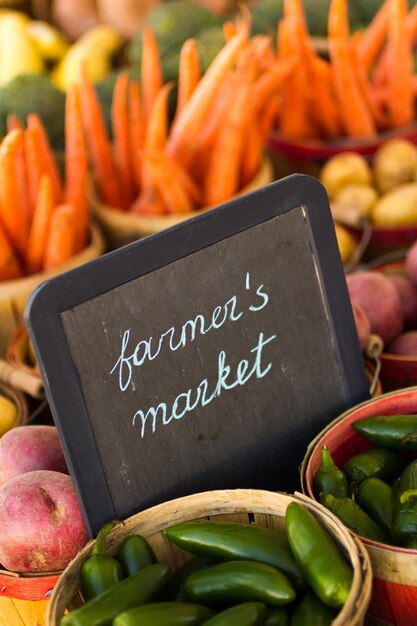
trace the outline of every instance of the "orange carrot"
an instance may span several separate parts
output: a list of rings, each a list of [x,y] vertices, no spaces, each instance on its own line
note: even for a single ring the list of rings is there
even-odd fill
[[[145,147],[155,149],[164,149],[167,142],[168,134],[168,96],[173,86],[173,83],[166,83],[160,90],[156,97],[150,112],[145,134]]]
[[[37,134],[37,140],[39,142],[43,155],[43,172],[49,174],[53,183],[56,201],[57,203],[61,201],[62,197],[62,184],[60,175],[55,157],[51,147],[49,141],[45,128],[41,119],[37,114],[32,113],[27,116],[27,122],[28,128],[33,128]]]
[[[74,255],[75,249],[76,215],[73,205],[63,204],[56,207],[51,218],[49,232],[46,244],[44,260],[44,269],[48,270],[54,268],[67,261]]]
[[[22,130],[24,129],[24,125],[23,123],[18,116],[13,113],[9,113],[7,116],[7,131],[10,132],[11,130],[18,129]]]
[[[364,97],[354,68],[349,38],[349,27],[346,0],[331,0],[329,11],[328,26],[329,48],[335,88],[339,101],[342,118],[347,133],[352,136],[372,136],[376,134],[376,127],[369,107]]]
[[[84,73],[79,89],[82,117],[94,173],[99,192],[104,202],[117,209],[123,209],[123,199],[119,181],[113,159],[102,110],[96,93],[92,83]]]
[[[255,82],[253,88],[253,100],[255,111],[261,111],[272,96],[278,93],[282,85],[294,70],[298,62],[298,58],[294,55],[287,58],[281,58],[275,61]]]
[[[227,116],[221,128],[211,154],[205,181],[204,202],[206,206],[216,205],[231,198],[238,191],[240,180],[240,173],[243,155],[245,132],[250,116],[250,103],[252,82],[251,76],[240,71],[234,98],[231,102]]]
[[[183,167],[183,166],[174,159],[161,152],[150,150],[146,151],[150,158],[153,158],[158,161],[164,161],[165,166],[169,168],[174,178],[178,180],[180,184],[185,190],[188,195],[195,206],[201,206],[203,198],[202,195],[202,191],[200,188],[190,175]]]
[[[87,192],[88,156],[82,121],[80,98],[77,85],[71,85],[67,91],[65,109],[65,167],[66,171],[65,192],[65,202],[73,206],[76,213],[76,253],[85,247],[87,238],[89,217],[88,218]]]
[[[194,206],[189,195],[179,179],[175,177],[168,163],[162,158],[157,156],[155,152],[151,153],[145,151],[143,157],[148,166],[154,181],[158,190],[169,213],[186,213],[192,211]]]
[[[23,258],[25,253],[29,230],[29,212],[26,191],[26,181],[24,177],[24,136],[22,130],[16,129],[7,134],[0,145],[0,220],[3,225],[6,235],[14,248]]]
[[[39,134],[36,128],[26,128],[24,131],[25,155],[27,180],[27,191],[29,199],[30,211],[31,217],[35,209],[36,201],[38,193],[40,181],[45,172],[42,148],[39,139]]]
[[[25,266],[29,274],[40,272],[43,267],[43,263],[48,236],[51,218],[55,207],[55,201],[53,185],[49,176],[45,175],[40,182],[37,201],[30,229],[25,260]]]
[[[168,213],[160,194],[154,184],[151,178],[151,183],[142,191],[131,207],[130,210],[135,213],[149,215],[162,215]]]
[[[126,209],[131,205],[134,196],[133,185],[133,174],[130,156],[129,126],[128,111],[128,91],[129,79],[126,72],[121,72],[117,78],[113,94],[111,111],[114,142],[115,163],[121,185],[124,207]]]
[[[202,128],[213,101],[227,73],[247,44],[249,26],[245,23],[217,55],[195,89],[192,96],[173,125],[167,145],[168,154],[175,157],[186,167],[192,163],[195,153],[195,140]]]
[[[22,273],[17,256],[6,236],[6,235],[1,223],[0,224],[0,281],[11,280],[22,277]]]
[[[204,126],[196,139],[196,145],[195,150],[197,162],[201,161],[202,156],[210,150],[224,121],[227,111],[234,96],[234,92],[237,85],[237,77],[234,72],[230,77],[227,74],[227,80],[225,80],[212,104],[207,116]]]
[[[386,38],[388,28],[389,8],[390,0],[386,0],[379,9],[370,23],[363,32],[358,49],[359,62],[365,72],[370,70],[377,58]]]
[[[413,70],[413,55],[412,46],[405,27],[405,20],[407,13],[407,0],[392,0],[389,5],[388,41],[390,46],[389,67],[387,78],[388,98],[387,105],[391,126],[397,127],[409,124],[414,120],[414,97],[412,92],[411,81]]]
[[[236,33],[236,27],[232,20],[228,20],[224,22],[223,23],[222,27],[226,42],[230,40]]]
[[[132,165],[132,170],[135,194],[138,193],[142,186],[142,162],[141,153],[144,144],[145,126],[142,114],[140,87],[139,83],[132,80],[129,84],[129,100],[128,109],[129,121],[128,128],[129,132],[130,154],[130,158]]]
[[[142,29],[142,49],[141,72],[141,79],[143,103],[143,107],[145,120],[147,120],[153,105],[154,101],[162,86],[163,82],[162,70],[157,41],[153,30],[149,25],[145,25]]]
[[[179,63],[179,70],[178,87],[176,113],[176,118],[180,114],[186,104],[189,100],[199,81],[201,73],[198,53],[197,42],[193,39],[186,40],[181,49]]]
[[[257,61],[260,72],[262,72],[266,70],[276,61],[275,57],[275,53],[272,44],[272,38],[268,35],[260,35],[253,37],[250,41],[250,48],[255,57]]]
[[[305,73],[305,68],[302,63],[302,59],[300,55],[300,49],[295,45],[291,35],[288,20],[281,20],[279,28],[279,56],[285,59],[296,57],[298,62],[290,77],[288,77],[282,90],[283,96],[283,102],[282,113],[280,123],[282,133],[288,137],[306,137],[310,136],[311,120],[310,122],[309,89]]]

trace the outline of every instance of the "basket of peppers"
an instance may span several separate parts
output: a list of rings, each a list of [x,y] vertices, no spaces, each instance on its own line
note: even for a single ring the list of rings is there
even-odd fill
[[[405,626],[415,624],[417,612],[417,386],[383,395],[354,407],[335,420],[311,443],[301,468],[304,493],[318,500],[331,511],[353,532],[359,535],[370,555],[374,577],[372,596],[369,612],[372,616],[386,624],[400,624]]]
[[[122,522],[110,522],[101,529],[95,541],[91,541],[66,568],[52,594],[47,615],[47,626],[167,626],[186,625],[225,626],[229,625],[254,626],[331,624],[335,626],[363,624],[371,590],[371,568],[366,552],[360,542],[324,507],[300,494],[290,495],[265,491],[239,489],[205,492],[170,501],[141,512]]]

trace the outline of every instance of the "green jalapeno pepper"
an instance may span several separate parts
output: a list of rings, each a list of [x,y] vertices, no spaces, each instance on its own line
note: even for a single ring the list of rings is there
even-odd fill
[[[350,497],[351,494],[347,478],[343,471],[339,469],[335,463],[327,446],[322,446],[322,458],[320,466],[314,478],[314,485],[318,496],[320,493],[330,493],[337,497]]]
[[[381,543],[390,544],[391,542],[389,537],[365,511],[355,502],[348,498],[336,498],[330,494],[324,495],[321,503],[333,513],[351,530],[355,533],[361,536]]]
[[[394,451],[382,448],[373,448],[352,457],[344,464],[343,470],[352,485],[357,486],[361,481],[371,477],[377,477],[386,480],[391,480],[400,475],[406,465],[407,461]]]
[[[236,560],[238,559],[256,561],[271,565],[281,570],[297,588],[303,588],[303,576],[292,554],[285,534],[278,531],[250,524],[213,521],[201,521],[199,522],[187,522],[169,527],[164,531],[167,537],[176,545],[191,553],[210,558],[219,561]]]
[[[169,577],[169,567],[158,563],[149,566],[116,584],[68,614],[61,619],[60,626],[112,626],[113,620],[121,613],[135,607],[152,602],[158,597]]]
[[[337,611],[327,606],[320,601],[315,594],[309,591],[300,600],[295,607],[291,617],[290,626],[330,626],[337,615]]]
[[[324,604],[336,609],[340,608],[345,604],[351,588],[353,577],[352,569],[345,559],[335,541],[315,517],[307,509],[296,502],[291,502],[288,506],[286,512],[286,521],[287,533],[292,551],[309,585]]]
[[[417,459],[408,465],[401,476],[397,493],[393,519],[392,528],[392,535],[395,541],[412,548],[416,542],[415,537],[417,537]]]
[[[290,626],[290,617],[288,609],[285,607],[279,607],[270,611],[266,620],[263,626]]]
[[[144,537],[137,535],[132,535],[125,537],[119,547],[116,557],[120,563],[125,577],[129,576],[149,565],[156,563],[157,561],[156,557],[151,547]]]
[[[263,626],[267,611],[265,604],[261,603],[242,603],[225,610],[211,618],[201,626]]]
[[[195,556],[178,568],[171,577],[164,590],[164,599],[168,601],[185,601],[186,599],[184,591],[184,584],[186,579],[193,573],[206,568],[214,564],[213,561],[205,557]]]
[[[213,611],[206,607],[188,603],[170,602],[159,602],[145,605],[131,609],[118,615],[113,622],[113,626],[197,626],[208,620],[213,615]]]
[[[384,530],[387,535],[390,535],[394,511],[395,501],[395,493],[391,486],[378,478],[369,478],[360,483],[356,496],[356,501],[361,508],[376,522],[378,526]]]
[[[356,422],[352,425],[355,431],[362,435],[363,437],[379,446],[396,450],[417,450],[417,415],[394,415],[390,416],[376,416],[365,418]]]
[[[189,601],[215,607],[225,607],[240,602],[261,602],[273,606],[280,606],[291,602],[296,598],[296,593],[287,578],[276,568],[267,564],[242,560],[240,561],[229,561],[211,566],[206,569],[196,572],[187,578],[184,585],[185,594]]]
[[[117,559],[111,557],[106,554],[106,541],[108,532],[118,523],[114,521],[105,524],[98,534],[91,556],[82,564],[80,574],[82,595],[86,601],[96,596],[123,579],[123,574],[121,566]]]

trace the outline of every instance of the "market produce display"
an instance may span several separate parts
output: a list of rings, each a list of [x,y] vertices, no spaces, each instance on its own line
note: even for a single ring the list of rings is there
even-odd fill
[[[406,453],[417,449],[416,431],[417,423],[416,415],[404,415],[374,416],[355,421],[351,427],[363,437],[377,446],[351,456],[340,469],[334,462],[326,445],[322,449],[322,462],[314,478],[314,485],[317,497],[328,508],[351,530],[361,536],[382,543],[416,549],[417,545],[417,461]]]
[[[266,139],[276,111],[277,100],[274,96],[279,85],[292,69],[294,63],[277,59],[269,38],[249,38],[249,24],[243,20],[236,28],[231,22],[226,31],[227,42],[212,62],[207,72],[200,78],[201,70],[195,42],[189,39],[181,50],[177,99],[172,126],[169,117],[169,96],[173,84],[163,82],[161,61],[154,32],[149,28],[144,30],[143,51],[140,83],[128,79],[127,73],[121,74],[117,81],[112,103],[112,124],[114,139],[114,160],[97,96],[92,83],[86,77],[79,88],[85,130],[92,160],[93,173],[102,201],[115,209],[155,215],[171,213],[188,213],[194,209],[216,205],[231,198],[253,178],[259,167]]]
[[[384,353],[396,355],[410,356],[417,355],[417,298],[416,275],[417,242],[408,249],[403,263],[383,266],[378,269],[353,272],[347,276],[347,283],[352,304],[362,310],[361,314],[364,324],[369,325],[369,331],[381,337],[384,343]]]
[[[13,115],[8,118],[10,130],[0,145],[0,280],[10,280],[56,267],[71,258],[85,247],[88,241],[88,217],[86,197],[87,160],[77,94],[74,90],[68,94],[66,101],[66,147],[65,158],[66,164],[65,185],[63,185],[57,162],[50,146],[47,134],[40,118],[35,114],[28,115],[26,129]]]
[[[247,626],[298,625],[308,616],[321,621],[309,621],[310,626],[315,623],[330,624],[344,605],[350,593],[353,576],[352,569],[331,536],[306,508],[292,501],[285,512],[286,532],[269,529],[250,524],[209,521],[185,522],[166,528],[165,535],[169,540],[195,556],[173,573],[165,566],[157,563],[152,549],[141,535],[130,535],[124,539],[114,557],[106,556],[106,537],[114,523],[106,524],[99,533],[91,556],[83,562],[81,570],[81,592],[86,602],[61,619],[61,626],[82,626],[93,623],[97,626],[132,626],[140,623],[165,625],[180,624],[220,626],[239,623]],[[121,575],[127,549],[132,556],[131,548],[134,544],[135,560],[130,556],[129,574],[122,580]]]

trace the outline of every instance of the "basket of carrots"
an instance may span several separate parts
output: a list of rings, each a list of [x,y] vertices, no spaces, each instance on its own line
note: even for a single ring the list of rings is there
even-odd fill
[[[128,625],[141,623],[236,624],[290,624],[313,624],[312,615],[321,617],[320,623],[338,626],[359,626],[363,624],[370,596],[372,580],[370,564],[363,546],[325,508],[300,494],[290,495],[257,490],[238,489],[198,493],[161,504],[139,513],[120,523],[105,525],[95,541],[91,541],[66,568],[55,587],[48,607],[47,626]],[[84,602],[80,606],[80,591]]]
[[[111,246],[115,247],[173,225],[206,209],[224,203],[232,198],[265,185],[273,180],[272,165],[264,154],[265,143],[275,116],[279,86],[283,76],[291,71],[292,63],[280,63],[269,36],[249,37],[249,23],[243,19],[237,26],[229,22],[225,26],[225,45],[214,59],[205,74],[201,76],[196,42],[192,38],[185,42],[180,55],[178,86],[163,83],[160,58],[156,39],[150,27],[143,28],[143,48],[140,82],[130,79],[124,72],[119,76],[114,89],[112,104],[112,123],[113,145],[110,141],[94,87],[86,76],[78,87],[92,166],[91,207],[108,238]]]
[[[417,5],[410,8],[405,0],[385,0],[366,29],[362,31],[351,32],[349,21],[347,0],[333,0],[329,3],[327,53],[316,49],[307,29],[301,0],[284,0],[284,18],[278,25],[279,53],[282,58],[297,60],[296,69],[282,86],[281,106],[277,125],[269,137],[270,148],[297,160],[324,160],[340,152],[352,150],[364,155],[373,154],[383,140],[394,137],[401,137],[417,143],[416,108],[416,79],[413,56],[417,38]]]
[[[88,164],[77,93],[69,90],[66,102],[66,122],[65,185],[56,159],[52,150],[41,118],[34,114],[28,115],[26,127],[17,118],[9,117],[9,130],[0,145],[0,356],[5,356],[7,344],[16,329],[23,325],[23,310],[30,293],[40,282],[100,255],[104,250],[104,241],[97,227],[89,223],[86,188]]]

